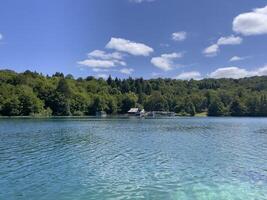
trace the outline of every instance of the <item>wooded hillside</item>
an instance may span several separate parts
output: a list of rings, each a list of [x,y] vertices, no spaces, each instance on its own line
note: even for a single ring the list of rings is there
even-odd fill
[[[236,80],[232,79],[206,79],[197,81],[193,80],[188,81],[168,79],[155,79],[145,80],[141,78],[135,79],[130,78],[121,80],[117,78],[113,79],[110,76],[107,80],[91,77],[74,79],[72,75],[65,76],[61,73],[57,73],[52,76],[44,76],[36,72],[26,71],[23,73],[18,73],[8,70],[0,70],[0,115],[5,116],[22,116],[37,115],[46,116],[50,115],[61,116],[66,116],[73,115],[77,116],[86,115],[93,115],[98,111],[106,111],[108,114],[125,113],[132,107],[138,107],[143,108],[147,111],[172,111],[184,115],[190,115],[194,116],[197,113],[207,112],[209,116],[222,116],[226,115],[239,116],[267,116],[267,77],[253,77],[240,79]]]

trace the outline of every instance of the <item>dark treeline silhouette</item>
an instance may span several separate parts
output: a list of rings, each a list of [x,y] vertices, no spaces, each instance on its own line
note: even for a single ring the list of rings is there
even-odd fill
[[[101,78],[97,79],[91,76],[84,78],[74,79],[73,75],[65,75],[61,73],[56,73],[52,76],[45,76],[36,72],[26,71],[23,73],[18,73],[8,70],[0,70],[0,115],[5,116],[26,116],[33,115],[47,116],[51,115],[58,116],[70,116],[93,115],[98,111],[104,111],[110,114],[124,114],[132,107],[136,107],[143,108],[147,111],[170,111],[175,112],[181,115],[189,115],[193,116],[198,113],[206,113],[210,116],[267,116],[267,77],[254,77],[239,79],[206,79],[197,81],[193,80],[186,81],[160,78],[147,80],[140,78],[134,79],[130,77],[127,79],[109,78],[105,80]]]

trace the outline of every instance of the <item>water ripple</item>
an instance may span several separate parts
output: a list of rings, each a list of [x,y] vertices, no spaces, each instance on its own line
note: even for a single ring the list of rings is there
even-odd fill
[[[85,118],[81,119],[22,120],[0,119],[0,199],[56,199],[60,200],[71,199],[183,199],[189,200],[197,199],[201,200],[208,199],[252,199],[263,200],[267,199],[267,119],[263,118],[173,118],[151,119],[104,119]]]

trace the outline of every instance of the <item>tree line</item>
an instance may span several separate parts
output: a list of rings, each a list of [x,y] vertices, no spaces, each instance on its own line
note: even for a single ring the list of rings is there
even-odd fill
[[[22,73],[17,73],[10,70],[0,70],[0,115],[5,116],[73,116],[94,115],[99,111],[104,111],[110,114],[123,114],[133,107],[143,108],[147,111],[169,111],[174,112],[180,115],[193,116],[200,113],[204,113],[210,116],[267,116],[267,77],[254,77],[239,79],[214,79],[192,80],[187,81],[161,78],[146,80],[139,78],[134,79],[130,77],[126,79],[112,78],[110,75],[107,80],[91,76],[76,79],[71,75],[66,75],[58,72],[51,76],[45,76],[36,72],[26,71]]]

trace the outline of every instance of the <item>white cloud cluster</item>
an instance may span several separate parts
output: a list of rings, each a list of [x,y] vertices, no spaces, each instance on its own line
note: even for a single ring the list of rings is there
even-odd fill
[[[184,31],[180,31],[182,32],[178,32],[172,33],[172,39],[175,41],[182,41],[186,39],[187,37],[187,33]]]
[[[120,38],[111,38],[107,45],[106,46],[107,49],[113,49],[117,51],[110,53],[100,50],[95,50],[89,53],[88,54],[88,58],[84,60],[78,62],[79,65],[85,66],[91,68],[92,68],[93,71],[97,72],[104,71],[108,71],[111,67],[122,66],[127,66],[126,62],[124,61],[124,57],[127,55],[120,52],[124,52],[136,56],[149,56],[154,50],[150,47],[146,45],[141,43],[137,43],[132,41]],[[130,68],[124,68],[120,70],[120,72],[126,74],[131,74],[134,70]]]
[[[209,74],[208,73],[205,77],[201,75],[201,73],[197,71],[185,72],[184,72],[180,74],[175,77],[177,79],[188,80],[192,79],[197,80],[199,80],[206,77],[207,78],[212,78],[216,79],[227,78],[237,79],[242,78],[256,76],[267,76],[267,65],[263,66],[254,70],[249,70],[242,68],[233,66],[231,67],[227,67],[219,68]]]
[[[130,68],[122,68],[120,71],[120,73],[128,75],[132,74],[134,71],[134,69]]]
[[[208,57],[213,57],[217,55],[220,50],[220,46],[225,45],[237,45],[242,43],[243,39],[240,37],[232,35],[231,35],[227,37],[223,37],[219,38],[216,44],[212,44],[212,45],[203,50],[203,54]]]
[[[167,71],[172,70],[175,65],[174,60],[178,58],[180,58],[184,55],[181,53],[173,53],[169,54],[163,54],[159,57],[154,57],[151,59],[151,63],[155,66],[162,70]]]
[[[111,39],[106,46],[106,48],[111,49],[113,49],[121,52],[125,52],[135,56],[148,56],[154,51],[153,48],[150,47],[142,43],[138,43],[128,40],[120,38],[111,38]]]
[[[196,71],[191,71],[189,72],[184,72],[176,76],[175,78],[178,79],[184,80],[188,80],[192,79],[197,80],[201,79],[201,75],[200,72]]]
[[[246,36],[253,35],[267,34],[267,6],[264,6],[266,7],[254,9],[252,12],[243,13],[234,18],[233,23],[233,31],[236,31],[234,32],[239,33]]]
[[[123,60],[123,56],[121,53],[115,52],[111,53],[107,53],[104,51],[98,50],[94,50],[88,54],[88,59],[82,60],[84,61],[79,61],[78,64],[92,68],[108,68],[118,66],[126,66],[127,64]]]
[[[243,68],[235,67],[231,67],[219,68],[217,69],[213,72],[209,74],[209,77],[212,78],[217,78],[215,79],[224,78],[230,78],[237,79],[246,77],[257,76],[266,76],[267,74],[267,64],[266,66],[259,68],[255,70],[250,71]]]

